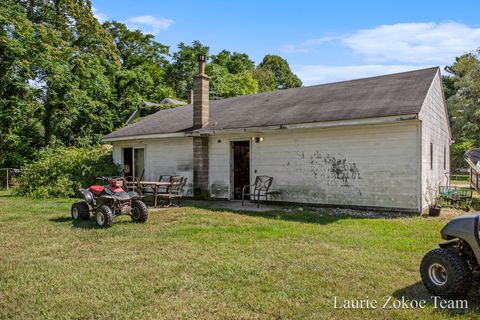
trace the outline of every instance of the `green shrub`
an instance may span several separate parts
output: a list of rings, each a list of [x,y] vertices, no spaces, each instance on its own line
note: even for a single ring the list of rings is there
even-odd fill
[[[100,176],[114,176],[120,174],[120,168],[112,162],[111,146],[97,146],[86,148],[65,148],[65,147],[45,149],[39,152],[37,160],[28,164],[22,168],[22,173],[18,180],[19,186],[16,193],[23,195],[39,198],[64,197],[72,197],[77,194],[77,190],[81,187],[87,187],[93,184],[97,184],[100,182],[96,178]]]

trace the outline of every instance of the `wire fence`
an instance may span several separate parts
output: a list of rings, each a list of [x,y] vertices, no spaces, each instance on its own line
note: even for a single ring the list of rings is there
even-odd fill
[[[0,188],[4,188],[8,190],[13,187],[17,187],[17,179],[20,175],[22,171],[18,168],[0,168]]]

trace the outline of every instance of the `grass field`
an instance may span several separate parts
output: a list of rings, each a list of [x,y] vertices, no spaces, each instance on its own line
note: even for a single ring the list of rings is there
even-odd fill
[[[188,207],[152,212],[147,224],[135,224],[127,217],[121,217],[111,229],[97,229],[92,218],[89,222],[74,222],[68,217],[72,199],[48,200],[28,200],[0,191],[0,318],[92,318],[121,319],[125,318],[190,319],[405,319],[479,318],[480,314],[476,306],[480,297],[473,290],[469,297],[469,308],[450,310],[435,308],[419,279],[418,267],[423,255],[438,244],[440,230],[447,220],[439,218],[364,219],[324,215],[318,212],[281,210],[262,213],[243,213]],[[397,299],[425,299],[429,301],[425,309],[381,309],[385,295]],[[345,299],[375,299],[379,301],[378,309],[334,309],[334,296],[339,304]]]

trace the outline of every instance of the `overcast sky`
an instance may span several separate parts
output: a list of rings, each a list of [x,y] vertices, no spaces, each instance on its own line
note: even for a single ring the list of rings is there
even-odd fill
[[[265,54],[277,54],[287,59],[295,73],[308,85],[372,76],[434,66],[443,66],[451,64],[457,56],[480,47],[480,1],[394,1],[249,1],[203,1],[107,0],[93,0],[94,11],[99,21],[114,20],[123,22],[133,29],[137,28],[155,35],[157,41],[170,46],[173,52],[177,43],[198,40],[210,47],[211,53],[215,54],[223,49],[246,53],[258,64]]]

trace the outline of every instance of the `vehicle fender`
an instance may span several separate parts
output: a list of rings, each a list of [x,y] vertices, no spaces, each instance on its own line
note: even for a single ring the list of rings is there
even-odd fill
[[[92,192],[91,192],[87,189],[79,189],[79,191],[82,195],[87,203],[88,204],[90,205],[91,204],[94,202],[94,198]]]
[[[137,192],[133,191],[130,191],[129,190],[128,195],[131,198],[129,199],[136,200],[141,198],[141,197]]]
[[[443,239],[447,240],[451,240],[457,238],[461,239],[468,243],[472,249],[475,255],[478,262],[480,262],[480,247],[479,226],[479,222],[480,214],[479,212],[469,215],[461,216],[453,219],[445,225],[445,226],[440,232]]]
[[[452,246],[456,246],[459,242],[461,240],[457,239],[451,239],[453,240],[449,240],[445,242],[439,243],[439,247],[442,248],[447,248]]]

